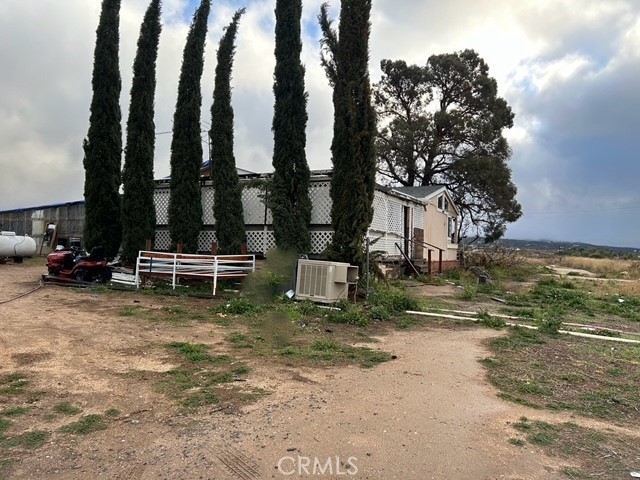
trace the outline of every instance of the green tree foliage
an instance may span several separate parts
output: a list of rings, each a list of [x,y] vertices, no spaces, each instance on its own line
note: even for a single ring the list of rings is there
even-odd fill
[[[322,6],[319,18],[322,33],[322,62],[333,89],[334,119],[334,133],[331,147],[333,166],[331,185],[333,240],[329,254],[333,259],[358,264],[363,264],[363,242],[372,219],[376,169],[374,142],[376,130],[375,112],[371,103],[371,91],[368,68],[371,0],[344,0],[341,5],[339,33],[333,28],[327,12],[327,3]]]
[[[245,231],[241,189],[237,172],[233,148],[234,136],[234,129],[233,125],[234,115],[231,103],[231,76],[239,21],[245,10],[241,9],[234,13],[232,21],[225,31],[219,44],[213,96],[211,128],[209,133],[211,140],[211,152],[214,192],[214,216],[216,220],[216,233],[218,244],[218,253],[223,254],[236,254],[241,252],[241,246],[245,239]]]
[[[382,126],[377,137],[378,167],[379,173],[387,178],[389,183],[407,186],[439,184],[447,186],[463,214],[462,228],[471,228],[491,242],[503,235],[507,224],[516,220],[522,215],[521,208],[515,198],[517,190],[511,179],[511,172],[507,163],[511,152],[503,133],[504,129],[512,128],[514,115],[505,100],[497,95],[497,83],[489,74],[489,67],[475,51],[466,50],[456,53],[431,56],[425,66],[408,65],[403,61],[382,60],[381,65],[383,75],[380,82],[374,86],[374,98],[378,117]]]
[[[274,136],[274,147],[273,160],[274,172],[270,205],[273,217],[275,241],[278,247],[307,253],[310,248],[309,224],[311,219],[311,202],[309,196],[310,173],[306,158],[306,128],[308,117],[306,108],[307,100],[304,81],[305,69],[300,60],[302,46],[300,28],[302,5],[301,0],[277,0],[275,9],[276,21],[276,33],[274,87],[275,102],[272,128]]]
[[[134,263],[139,250],[144,249],[146,240],[154,238],[155,230],[154,183],[153,170],[155,141],[154,102],[156,86],[156,64],[161,25],[160,21],[161,9],[160,0],[152,0],[145,15],[138,40],[137,53],[134,61],[129,116],[127,124],[127,139],[123,172],[123,182],[124,192],[122,202],[123,261],[128,264]]]
[[[93,93],[90,111],[90,122],[87,138],[83,141],[84,154],[85,182],[84,190],[85,208],[84,242],[87,249],[100,245],[105,247],[106,255],[113,258],[117,253],[121,242],[120,202],[119,189],[121,181],[121,156],[122,150],[121,113],[119,101],[121,86],[119,67],[119,22],[120,0],[103,0],[99,24],[97,30],[92,81]]]
[[[184,253],[195,253],[198,249],[198,237],[202,224],[202,215],[200,175],[203,153],[201,138],[200,115],[202,99],[200,84],[203,70],[205,41],[207,32],[207,23],[212,0],[202,0],[194,15],[186,41],[178,89],[178,95],[173,123],[173,134],[171,146],[171,188],[169,210],[169,227],[173,249],[182,241]]]

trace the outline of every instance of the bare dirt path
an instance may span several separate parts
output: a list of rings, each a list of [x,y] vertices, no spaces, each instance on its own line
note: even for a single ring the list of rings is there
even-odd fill
[[[500,400],[486,381],[478,360],[488,355],[481,342],[499,333],[482,329],[423,329],[390,333],[374,347],[394,353],[398,358],[369,370],[356,367],[315,369],[254,362],[247,382],[272,392],[250,405],[220,412],[215,406],[187,416],[172,401],[154,390],[152,381],[126,375],[132,370],[152,375],[174,368],[162,345],[168,341],[208,342],[223,347],[224,328],[213,324],[169,325],[119,316],[118,309],[134,300],[129,296],[108,295],[46,287],[18,300],[0,306],[0,375],[17,371],[26,372],[34,379],[33,388],[42,393],[24,419],[30,429],[38,428],[54,432],[47,443],[10,467],[7,478],[228,479],[306,478],[316,460],[324,473],[311,478],[427,479],[557,479],[558,461],[531,447],[516,447],[506,442],[513,432],[507,423],[515,421],[526,411]],[[111,407],[120,412],[107,429],[84,436],[62,434],[57,430],[70,420],[51,414],[52,406],[65,400],[83,408],[83,414],[100,413]],[[0,265],[0,301],[37,286],[42,267]],[[181,300],[139,296],[136,301],[152,308]]]

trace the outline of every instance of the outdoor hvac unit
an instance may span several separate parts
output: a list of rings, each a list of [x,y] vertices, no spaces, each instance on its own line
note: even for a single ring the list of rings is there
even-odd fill
[[[345,263],[299,259],[298,265],[295,296],[299,299],[308,299],[316,302],[333,303],[339,300],[347,297],[349,290],[349,285],[358,283],[358,268]]]

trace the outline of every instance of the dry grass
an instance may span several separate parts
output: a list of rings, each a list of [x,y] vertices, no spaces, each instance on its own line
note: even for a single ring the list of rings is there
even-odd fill
[[[582,257],[565,256],[557,258],[554,263],[559,266],[587,270],[600,276],[608,276],[636,279],[640,279],[640,261],[609,259],[601,259]]]

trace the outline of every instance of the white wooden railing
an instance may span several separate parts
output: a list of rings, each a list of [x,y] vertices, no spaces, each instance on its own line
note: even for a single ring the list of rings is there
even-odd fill
[[[256,269],[255,255],[205,255],[183,254],[149,251],[140,251],[136,263],[136,276],[135,280],[136,288],[140,287],[141,277],[148,276],[170,277],[174,290],[180,278],[199,279],[212,279],[212,295],[216,294],[218,279],[232,279],[243,278]]]

